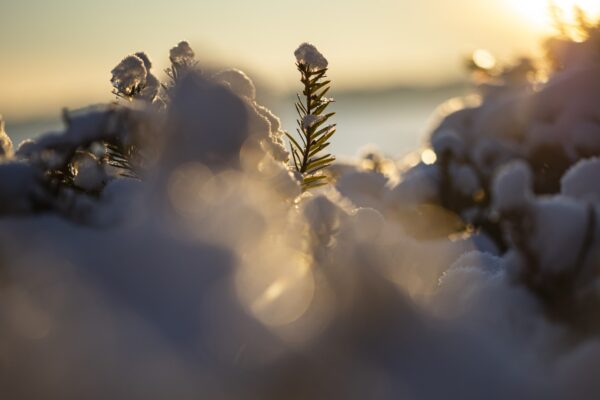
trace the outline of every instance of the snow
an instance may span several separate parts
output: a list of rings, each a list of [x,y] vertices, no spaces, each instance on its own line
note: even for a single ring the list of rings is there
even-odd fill
[[[228,84],[234,92],[241,96],[244,96],[252,100],[254,100],[256,96],[256,89],[253,82],[251,80],[244,72],[237,69],[228,69],[217,72],[214,76],[215,80],[224,82]]]
[[[104,186],[105,182],[108,178],[102,166],[94,155],[90,153],[85,153],[78,155],[74,163],[75,174],[74,181],[75,186],[87,191],[100,191]]]
[[[531,201],[533,197],[532,190],[532,176],[530,168],[522,161],[514,161],[501,168],[494,180],[493,189],[494,206],[500,211],[509,211],[519,209],[528,205]]]
[[[148,55],[137,53],[124,59],[112,72],[118,90],[137,89],[149,101],[166,95],[160,108],[146,100],[64,112],[65,128],[23,143],[13,156],[10,141],[1,128],[3,156],[0,165],[0,388],[12,398],[255,399],[287,398],[416,399],[597,398],[600,390],[594,378],[599,348],[597,313],[600,297],[597,261],[600,254],[600,163],[597,152],[597,66],[581,61],[557,72],[533,91],[525,61],[500,75],[493,91],[484,87],[480,102],[467,102],[440,121],[428,138],[438,160],[407,167],[376,150],[330,168],[333,184],[302,193],[301,178],[289,164],[280,119],[256,101],[256,86],[244,72],[230,68],[213,74],[189,70],[162,94]],[[139,179],[125,178],[106,166],[105,142],[140,148]],[[304,43],[295,54],[314,71],[328,64],[313,46]],[[170,54],[173,66],[191,67],[194,55],[187,42],[181,42]],[[307,116],[305,128],[318,123],[317,116]],[[561,153],[540,152],[548,145]]]
[[[478,177],[474,169],[467,165],[460,165],[452,164],[450,168],[450,173],[451,179],[457,186],[459,190],[464,196],[471,197],[475,196],[476,192],[481,189],[481,185]]]
[[[142,100],[147,101],[152,103],[158,96],[161,86],[160,81],[151,72],[152,64],[147,54],[143,52],[138,52],[133,55],[131,55],[122,60],[112,71],[111,83],[115,88],[116,94]]]
[[[306,130],[310,129],[310,128],[324,120],[324,116],[320,115],[319,115],[308,114],[303,117],[302,122],[302,127]]]
[[[431,141],[432,147],[438,157],[442,157],[446,155],[450,156],[454,158],[461,158],[464,154],[465,150],[465,146],[462,139],[452,130],[444,130],[436,132]]]
[[[187,41],[181,41],[174,47],[170,50],[170,54],[169,58],[172,64],[179,67],[184,67],[193,65],[194,61],[195,54]]]
[[[142,60],[147,71],[149,71],[152,67],[152,63],[148,55],[144,52],[137,52],[133,55],[135,56]]]
[[[584,246],[588,215],[586,207],[574,200],[558,197],[536,200],[534,212],[535,227],[529,240],[533,251],[538,255],[540,264],[543,270],[553,274],[575,267],[580,249]]]
[[[300,64],[307,65],[312,71],[322,70],[328,67],[328,62],[326,58],[319,52],[315,46],[309,43],[303,43],[295,50],[294,54],[298,63]]]
[[[439,171],[436,165],[431,166],[429,165],[421,164],[416,167],[408,171],[402,176],[402,180],[393,188],[387,198],[387,202],[399,206],[413,205],[431,202],[438,197],[439,175]]]
[[[355,206],[362,207],[369,207],[377,209],[382,209],[382,200],[387,190],[388,179],[383,175],[379,173],[371,171],[354,171],[343,174],[338,180],[336,184],[336,189],[347,199],[351,201]]]
[[[227,165],[239,163],[240,151],[249,135],[249,110],[243,100],[234,94],[227,88],[209,81],[199,74],[191,73],[184,77],[181,84],[175,87],[168,119],[170,125],[175,127],[165,152],[170,161],[182,162],[198,161],[211,165]]]
[[[0,164],[0,214],[6,215],[15,214],[29,213],[33,211],[35,207],[37,198],[43,190],[41,186],[42,177],[40,172],[25,163],[17,162],[6,162]]]
[[[152,73],[148,72],[146,83],[138,96],[135,97],[149,102],[153,102],[157,97],[161,88],[160,81]]]
[[[377,210],[370,208],[358,208],[352,215],[355,220],[354,224],[358,229],[357,233],[359,238],[366,242],[376,240],[380,237],[383,232],[383,228],[385,224],[384,217]]]
[[[581,160],[570,168],[564,175],[561,180],[561,193],[567,196],[584,201],[588,201],[594,203],[600,203],[600,189],[597,180],[600,175],[600,158],[594,157],[595,158]]]
[[[144,60],[135,55],[131,55],[124,58],[111,72],[112,75],[111,82],[118,92],[127,95],[131,95],[135,92],[137,88],[141,88],[146,85],[147,71]]]

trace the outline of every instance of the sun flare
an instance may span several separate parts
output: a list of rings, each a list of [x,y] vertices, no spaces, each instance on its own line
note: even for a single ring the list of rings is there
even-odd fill
[[[561,12],[565,22],[570,23],[575,23],[575,8],[578,7],[585,11],[591,17],[596,18],[600,16],[600,0],[554,0],[551,2],[547,0],[507,0],[514,9],[531,23],[543,30],[551,30],[553,27],[553,21],[550,10],[550,4],[553,2]]]

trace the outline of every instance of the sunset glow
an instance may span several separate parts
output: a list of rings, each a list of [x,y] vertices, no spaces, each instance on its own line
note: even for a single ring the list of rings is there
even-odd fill
[[[510,4],[522,17],[527,19],[542,31],[551,31],[553,28],[553,18],[550,9],[551,3],[557,6],[565,22],[570,24],[575,22],[575,9],[578,7],[585,11],[590,17],[597,17],[600,13],[600,3],[596,0],[556,0],[552,1],[544,0],[507,0]]]

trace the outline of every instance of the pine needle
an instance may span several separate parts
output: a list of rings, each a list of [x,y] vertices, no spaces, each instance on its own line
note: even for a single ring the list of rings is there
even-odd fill
[[[295,138],[287,132],[286,135],[289,140],[292,157],[293,166],[303,177],[303,190],[314,188],[327,184],[327,176],[323,174],[324,170],[332,165],[335,160],[334,156],[323,151],[330,145],[329,140],[336,131],[336,124],[328,124],[329,119],[336,113],[324,113],[333,100],[324,96],[330,91],[330,80],[323,80],[326,78],[327,68],[315,70],[309,65],[300,62],[296,64],[301,76],[300,80],[304,86],[302,93],[304,99],[297,93],[295,107],[298,117],[296,121],[298,125],[297,131],[299,139]]]

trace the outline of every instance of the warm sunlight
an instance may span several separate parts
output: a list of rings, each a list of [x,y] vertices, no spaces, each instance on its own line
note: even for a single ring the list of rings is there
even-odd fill
[[[525,17],[539,28],[546,31],[553,29],[553,22],[549,6],[553,3],[560,9],[565,21],[571,24],[575,19],[575,7],[579,7],[585,11],[589,16],[594,17],[600,15],[600,2],[597,0],[556,0],[552,1],[544,0],[507,0],[515,10]]]
[[[24,0],[2,2],[0,85],[0,399],[15,400],[182,400],[373,399],[463,400],[548,399],[600,400],[600,281],[600,0],[304,0],[143,1]]]

